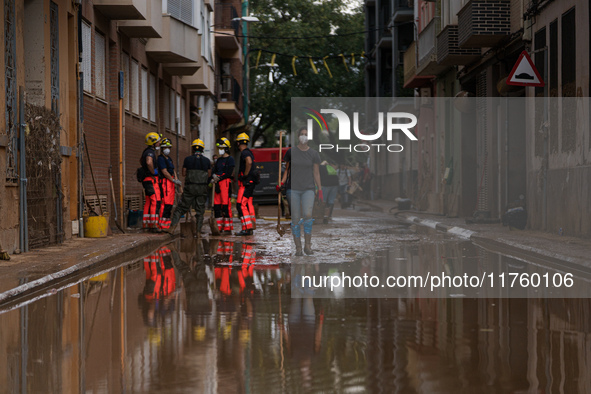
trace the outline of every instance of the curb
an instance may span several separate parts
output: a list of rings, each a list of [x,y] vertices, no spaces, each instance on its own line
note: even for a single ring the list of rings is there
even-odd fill
[[[147,249],[151,250],[156,249],[176,239],[178,235],[173,237],[165,236],[158,236],[146,235],[143,239],[134,240],[127,244],[109,250],[99,256],[93,256],[71,266],[27,283],[18,286],[4,292],[0,293],[0,308],[5,309],[8,305],[19,301],[19,300],[33,296],[50,288],[58,287],[59,284],[66,282],[79,275],[86,273],[97,272],[102,269],[117,265],[119,263],[123,263],[138,259],[145,256]]]
[[[525,245],[516,243],[511,243],[487,237],[482,235],[477,232],[460,227],[448,225],[428,219],[422,219],[415,216],[398,215],[409,223],[417,224],[421,226],[428,227],[438,231],[449,233],[473,242],[484,249],[519,259],[533,261],[533,262],[552,266],[561,269],[568,268],[574,271],[589,274],[591,273],[591,266],[585,264],[577,259],[548,251]]]

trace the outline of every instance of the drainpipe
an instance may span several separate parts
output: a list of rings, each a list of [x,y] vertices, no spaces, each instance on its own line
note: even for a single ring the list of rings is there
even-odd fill
[[[28,225],[27,202],[27,188],[25,142],[25,129],[26,125],[24,121],[24,94],[23,87],[19,87],[19,147],[20,153],[19,157],[20,161],[19,166],[20,188],[20,231],[19,244],[21,253],[28,252]]]
[[[84,177],[84,162],[83,158],[84,146],[82,136],[83,108],[83,80],[84,76],[79,69],[82,59],[82,38],[81,29],[82,25],[81,6],[79,3],[76,8],[77,13],[78,25],[77,31],[78,35],[78,87],[77,114],[77,131],[78,147],[77,151],[78,155],[78,203],[79,237],[84,239],[84,225],[83,221],[84,201],[83,191]]]
[[[243,66],[243,113],[245,125],[249,124],[248,123],[249,111],[249,91],[248,86],[249,80],[248,76],[249,72],[248,57],[248,22],[243,20],[242,22],[243,32],[242,36],[243,36],[242,46],[243,58],[244,65]],[[243,0],[242,5],[242,17],[248,16],[248,0]]]

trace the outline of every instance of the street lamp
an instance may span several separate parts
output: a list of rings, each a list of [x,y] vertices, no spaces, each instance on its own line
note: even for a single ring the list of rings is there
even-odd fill
[[[232,21],[237,21],[241,20],[244,22],[259,22],[260,20],[255,16],[246,16],[242,17],[237,17],[232,19]]]
[[[244,39],[243,46],[243,94],[243,114],[245,125],[249,124],[248,123],[249,111],[248,107],[249,101],[249,85],[248,87],[249,79],[248,54],[248,26],[247,28],[249,22],[259,22],[260,20],[255,16],[248,16],[248,0],[243,0],[242,5],[242,17],[238,18],[233,18],[243,21],[243,35]]]

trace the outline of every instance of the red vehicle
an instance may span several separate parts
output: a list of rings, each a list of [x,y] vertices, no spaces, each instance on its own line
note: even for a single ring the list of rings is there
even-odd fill
[[[281,157],[279,155],[279,148],[252,148],[251,150],[255,159],[255,164],[259,169],[261,178],[260,183],[256,186],[254,194],[254,201],[258,203],[277,203],[277,194],[276,187],[278,179],[278,170],[279,160],[282,159],[289,148],[285,146],[282,150]]]

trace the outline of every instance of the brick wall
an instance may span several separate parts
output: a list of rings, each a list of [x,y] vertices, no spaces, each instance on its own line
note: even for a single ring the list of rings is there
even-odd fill
[[[510,34],[510,24],[511,4],[510,0],[472,0],[466,4],[458,14],[458,42],[461,47],[463,45],[474,36],[498,36],[503,37]],[[488,45],[484,39],[482,39],[482,46]]]
[[[458,25],[447,25],[437,37],[437,58],[439,64],[447,64],[451,61],[453,63],[462,64],[462,57],[471,58],[471,57],[480,55],[480,49],[476,48],[460,48],[458,41]]]

